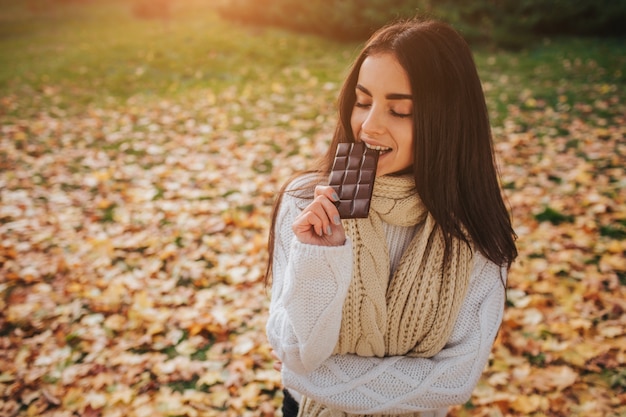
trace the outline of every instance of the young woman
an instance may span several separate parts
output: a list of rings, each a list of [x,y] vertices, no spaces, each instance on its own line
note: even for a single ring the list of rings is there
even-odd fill
[[[270,238],[272,298],[267,329],[268,339],[278,359],[285,388],[284,416],[445,416],[449,406],[467,401],[485,366],[503,315],[506,273],[517,254],[511,222],[501,196],[494,159],[488,114],[480,81],[469,46],[450,26],[436,21],[411,20],[382,28],[367,42],[346,79],[339,98],[339,119],[332,143],[318,171],[303,174],[287,184],[276,204]],[[380,152],[370,212],[366,219],[341,220],[334,203],[338,198],[328,184],[329,172],[338,142],[362,142]]]

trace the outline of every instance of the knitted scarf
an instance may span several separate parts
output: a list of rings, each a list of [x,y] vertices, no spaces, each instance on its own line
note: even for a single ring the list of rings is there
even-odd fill
[[[409,176],[382,176],[376,178],[368,218],[344,220],[344,227],[353,244],[353,275],[343,307],[340,337],[334,353],[381,357],[402,355],[420,357],[431,357],[440,351],[448,341],[467,290],[472,264],[471,248],[458,239],[453,239],[447,264],[443,269],[444,251],[444,239],[441,232],[417,195],[413,178]],[[421,225],[402,257],[396,271],[390,280],[390,261],[382,222],[400,226],[410,226]],[[348,414],[329,409],[305,396],[301,403],[299,416],[340,417]],[[420,416],[416,413],[401,416]]]

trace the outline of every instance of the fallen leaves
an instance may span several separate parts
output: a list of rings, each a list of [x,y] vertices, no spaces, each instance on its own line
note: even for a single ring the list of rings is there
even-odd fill
[[[511,270],[509,278],[508,303],[502,328],[483,380],[466,407],[456,407],[452,415],[552,415],[619,416],[626,411],[626,388],[623,377],[626,357],[626,245],[624,231],[626,211],[626,131],[624,127],[626,108],[618,95],[623,86],[602,84],[586,86],[575,94],[588,97],[588,101],[571,103],[565,95],[559,96],[555,106],[536,96],[546,94],[530,88],[521,89],[518,105],[510,104],[502,127],[494,128],[502,178],[519,238],[520,257]]]
[[[135,416],[273,415],[280,400],[275,394],[280,386],[280,375],[274,369],[263,331],[269,298],[262,281],[267,254],[265,249],[271,205],[278,187],[302,159],[287,156],[313,153],[307,133],[272,126],[240,132],[232,129],[239,98],[231,91],[216,100],[233,101],[232,108],[211,106],[203,99],[183,105],[174,103],[142,103],[127,109],[91,109],[81,117],[57,119],[42,111],[32,123],[16,119],[4,119],[2,160],[13,168],[2,172],[0,223],[3,237],[0,246],[1,290],[2,296],[0,374],[3,415],[54,415],[61,411],[82,415]]]
[[[280,403],[280,374],[274,370],[264,331],[269,296],[263,282],[271,207],[279,187],[294,171],[309,168],[312,158],[324,152],[332,133],[337,82],[318,79],[308,68],[291,65],[278,74],[259,72],[260,83],[245,83],[220,91],[205,89],[175,100],[133,97],[127,103],[66,109],[64,90],[51,82],[27,100],[14,93],[0,99],[0,416],[274,416]],[[520,257],[510,272],[507,310],[490,362],[470,402],[449,412],[455,416],[621,416],[626,410],[626,127],[623,85],[615,68],[604,69],[615,78],[598,79],[597,64],[565,58],[560,66],[582,82],[542,79],[549,69],[537,72],[537,85],[521,82],[514,73],[486,72],[485,81],[503,184],[519,238]],[[139,65],[136,75],[146,78],[149,72]]]

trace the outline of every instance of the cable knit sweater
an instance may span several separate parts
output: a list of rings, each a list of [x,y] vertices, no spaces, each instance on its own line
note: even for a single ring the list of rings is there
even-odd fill
[[[505,294],[501,279],[506,277],[506,270],[485,259],[480,253],[476,253],[468,290],[452,334],[444,349],[430,358],[403,357],[399,356],[382,358],[332,354],[339,336],[343,305],[352,275],[352,243],[348,238],[343,246],[329,247],[303,244],[296,239],[291,229],[294,219],[302,209],[302,201],[286,193],[277,216],[271,305],[267,329],[268,340],[283,364],[282,376],[284,385],[298,398],[305,395],[334,409],[357,415],[421,413],[421,417],[441,417],[446,415],[449,406],[467,402],[485,367],[502,318]],[[393,271],[415,232],[415,227],[384,226]]]

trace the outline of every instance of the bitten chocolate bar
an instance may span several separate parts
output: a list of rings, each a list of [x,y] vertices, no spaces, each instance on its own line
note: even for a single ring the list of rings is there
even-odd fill
[[[338,145],[332,169],[329,178],[329,184],[336,192],[339,197],[339,201],[335,202],[341,218],[366,218],[368,215],[379,155],[379,151],[367,148],[363,142],[356,143],[342,143]]]

